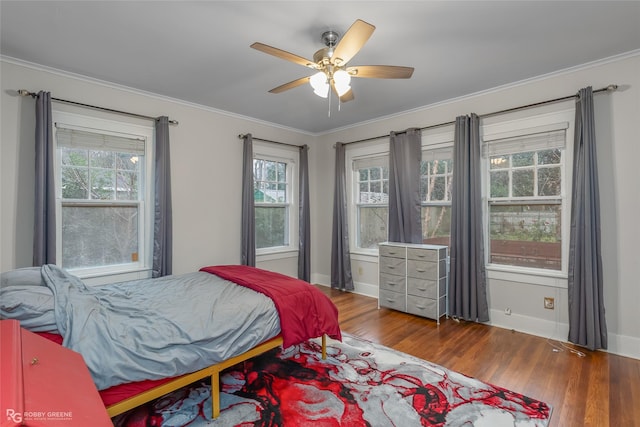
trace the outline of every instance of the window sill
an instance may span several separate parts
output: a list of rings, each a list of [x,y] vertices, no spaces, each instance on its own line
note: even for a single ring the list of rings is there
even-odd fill
[[[356,260],[370,262],[377,262],[379,255],[377,248],[376,250],[358,250],[350,251],[350,255],[351,259]]]
[[[525,271],[518,269],[506,267],[492,266],[486,266],[487,279],[500,280],[553,287],[558,288],[567,288],[567,275],[558,271]]]
[[[140,269],[118,270],[88,273],[90,272],[80,270],[67,270],[72,274],[80,278],[87,286],[94,286],[144,279],[151,278],[152,272],[150,268],[142,268]]]
[[[256,253],[256,261],[268,261],[286,259],[290,258],[294,258],[298,256],[298,250],[296,249],[284,248],[286,249],[277,249]]]

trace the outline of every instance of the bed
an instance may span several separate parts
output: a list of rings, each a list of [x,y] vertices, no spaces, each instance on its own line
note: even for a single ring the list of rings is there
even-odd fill
[[[341,339],[335,305],[321,292],[306,282],[266,270],[237,265],[209,266],[192,273],[93,287],[86,286],[80,279],[53,265],[47,265],[37,268],[21,269],[1,274],[0,317],[17,319],[26,328],[81,353],[111,417],[202,378],[212,377],[213,419],[219,415],[219,373],[226,368],[278,346],[288,347],[316,337]]]

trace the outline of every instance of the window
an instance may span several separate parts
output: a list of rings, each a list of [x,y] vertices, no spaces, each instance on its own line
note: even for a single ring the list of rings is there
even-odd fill
[[[298,153],[256,145],[253,162],[254,192],[255,232],[256,248],[258,253],[267,251],[280,250],[297,250],[293,246],[296,239],[295,232],[297,225],[296,205],[294,201],[295,171],[295,162],[293,158]]]
[[[452,146],[439,148],[430,148],[423,151],[422,155],[420,185],[421,215],[423,243],[450,246],[451,216],[451,196],[453,171]]]
[[[64,268],[75,271],[79,275],[107,274],[111,272],[138,271],[149,268],[150,246],[150,215],[146,206],[150,199],[149,180],[150,158],[153,130],[149,128],[64,113],[55,113],[56,167],[56,182],[58,222],[57,231],[57,258]]]
[[[569,235],[564,213],[568,212],[568,202],[564,196],[567,183],[565,174],[567,129],[568,122],[521,131],[521,135],[485,138],[484,151],[487,173],[488,260],[489,264],[554,271],[564,271],[565,247],[563,240]]]
[[[388,155],[359,158],[353,161],[353,168],[355,189],[356,229],[356,247],[364,249],[377,249],[379,243],[389,240],[387,228],[388,220],[389,174],[388,161]]]

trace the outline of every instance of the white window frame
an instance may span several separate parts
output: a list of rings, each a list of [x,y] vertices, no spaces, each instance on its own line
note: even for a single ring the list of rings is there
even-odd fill
[[[444,150],[451,151],[451,158],[453,162],[454,129],[453,127],[442,127],[444,128],[428,129],[422,132],[422,144],[421,148],[422,152],[422,160],[425,161],[425,152],[428,156],[428,151],[437,151]],[[452,205],[452,200],[445,202],[425,202],[421,200],[421,209],[427,206],[448,206],[450,210]],[[455,170],[455,164],[453,166]]]
[[[365,260],[369,257],[378,256],[378,250],[370,248],[362,248],[358,247],[358,233],[359,229],[357,196],[358,192],[358,176],[353,166],[354,162],[361,159],[385,156],[389,157],[389,139],[385,137],[365,146],[359,146],[355,143],[354,146],[347,146],[345,152],[345,163],[347,183],[347,195],[349,224],[354,224],[349,229],[350,252],[356,256],[363,255]],[[421,148],[422,151],[449,149],[453,150],[454,132],[453,126],[427,130],[422,133]]]
[[[482,177],[483,224],[485,232],[485,261],[488,277],[492,279],[536,284],[563,288],[567,287],[568,258],[570,229],[571,195],[573,154],[574,122],[575,109],[562,109],[557,111],[535,114],[522,118],[521,113],[503,116],[497,122],[481,125],[481,145],[484,141],[528,135],[533,133],[558,129],[566,129],[565,139],[565,146],[560,167],[562,179],[561,188],[561,255],[561,270],[551,270],[489,263],[489,192],[490,188],[489,173],[489,156],[483,154],[481,169]]]
[[[131,263],[98,267],[67,269],[74,274],[83,279],[89,279],[88,284],[100,284],[126,280],[131,280],[151,277],[153,226],[153,156],[155,144],[153,127],[83,115],[64,111],[52,110],[52,131],[55,146],[54,155],[54,171],[56,194],[56,254],[57,264],[62,267],[62,220],[61,160],[55,133],[57,125],[65,128],[134,138],[144,140],[145,150],[142,177],[144,181],[142,186],[140,199],[138,203],[139,210],[138,237],[138,260]]]
[[[299,149],[293,147],[290,149],[272,144],[253,141],[253,158],[286,163],[287,189],[287,204],[265,204],[269,206],[285,206],[288,210],[287,214],[288,222],[286,231],[287,245],[256,249],[256,253],[257,261],[265,261],[284,258],[297,254],[299,250],[298,245],[298,226],[299,222],[298,213],[298,190],[299,186],[298,181]],[[255,207],[261,204],[254,203]]]
[[[345,150],[346,186],[349,224],[354,224],[349,229],[350,254],[363,255],[365,260],[370,257],[378,257],[378,250],[373,248],[362,248],[358,247],[358,234],[359,230],[358,207],[358,202],[357,198],[358,192],[358,175],[353,166],[355,161],[368,158],[372,158],[384,156],[389,156],[389,140],[386,138],[364,146],[359,146],[355,143],[352,147],[347,146]]]

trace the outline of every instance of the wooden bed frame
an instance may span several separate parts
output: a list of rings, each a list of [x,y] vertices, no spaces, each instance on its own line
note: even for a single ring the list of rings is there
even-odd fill
[[[279,335],[260,344],[241,354],[219,363],[195,372],[178,377],[170,381],[114,404],[107,407],[107,411],[110,417],[113,417],[176,390],[188,385],[194,382],[207,377],[211,377],[212,413],[213,420],[218,417],[220,413],[220,386],[219,375],[221,371],[230,367],[259,355],[282,345],[283,341],[282,337]],[[322,360],[326,359],[326,335],[322,335]]]

